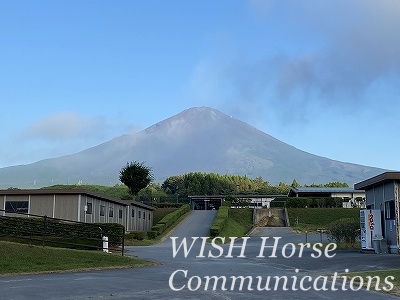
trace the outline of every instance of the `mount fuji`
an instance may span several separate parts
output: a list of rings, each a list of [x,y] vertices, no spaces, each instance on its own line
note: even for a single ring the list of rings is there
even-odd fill
[[[127,162],[134,161],[143,162],[153,170],[155,181],[161,182],[170,176],[184,174],[190,172],[212,172],[221,174],[244,175],[252,178],[261,177],[272,184],[283,182],[289,184],[295,179],[301,184],[324,183],[335,181],[346,182],[350,185],[381,173],[382,169],[333,160],[302,151],[269,135],[248,124],[214,109],[206,107],[197,107],[188,109],[132,135],[121,135],[101,144],[70,155],[46,159],[30,164],[0,168],[0,187],[34,188],[58,184],[74,184],[79,182],[87,184],[113,185],[119,182],[119,171]]]

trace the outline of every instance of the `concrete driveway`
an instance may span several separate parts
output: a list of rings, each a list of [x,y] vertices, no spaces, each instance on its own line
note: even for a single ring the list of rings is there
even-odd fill
[[[319,276],[330,276],[336,272],[343,274],[347,268],[351,271],[400,268],[400,260],[398,255],[388,254],[384,255],[364,254],[358,251],[327,251],[328,259],[323,252],[317,259],[318,251],[304,248],[299,258],[300,249],[295,243],[305,242],[305,236],[294,232],[287,228],[265,228],[255,230],[246,242],[243,252],[241,246],[244,240],[238,240],[233,245],[231,257],[228,257],[230,244],[218,245],[202,244],[202,239],[197,238],[191,249],[192,237],[202,237],[207,235],[209,226],[215,216],[215,211],[195,211],[169,235],[176,238],[177,246],[186,238],[188,255],[180,247],[174,258],[171,238],[157,245],[150,247],[127,247],[127,254],[147,258],[161,263],[157,266],[133,269],[112,270],[35,275],[0,277],[0,299],[175,299],[348,299],[400,299],[397,297],[373,291],[352,291],[347,285],[343,286],[339,279],[333,286],[331,276],[325,284],[329,289],[323,292],[324,278]],[[256,290],[265,287],[269,275],[272,283],[276,282],[274,276],[281,278],[276,291],[273,284],[271,290]],[[235,276],[235,288],[231,290],[232,280],[231,276]],[[320,235],[306,237],[318,241]],[[288,279],[285,291],[282,277]],[[303,288],[309,290],[303,291],[300,287],[303,278]],[[261,277],[261,283],[258,287],[257,279]],[[259,254],[263,248],[264,258]],[[223,286],[223,278],[228,279]],[[241,279],[243,275],[243,283],[240,287]],[[249,285],[250,277],[254,281]],[[277,247],[272,247],[276,241]],[[212,276],[218,276],[218,281]],[[271,254],[275,248],[275,255]],[[316,281],[316,286],[311,284]],[[209,279],[207,286],[207,275]]]

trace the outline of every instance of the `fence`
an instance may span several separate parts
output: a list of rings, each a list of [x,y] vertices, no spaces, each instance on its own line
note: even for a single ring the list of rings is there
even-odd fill
[[[21,242],[45,246],[52,246],[78,249],[93,250],[101,250],[106,251],[103,246],[103,237],[108,236],[108,244],[113,252],[120,251],[122,256],[124,255],[124,242],[125,230],[124,226],[114,223],[85,223],[24,213],[12,212],[0,209],[0,238],[5,238]]]
[[[139,196],[135,199],[139,202],[152,206],[156,206],[157,204],[172,203],[181,204],[185,204],[189,203],[189,200],[187,196],[182,196],[178,194],[171,194],[173,195],[161,196]]]

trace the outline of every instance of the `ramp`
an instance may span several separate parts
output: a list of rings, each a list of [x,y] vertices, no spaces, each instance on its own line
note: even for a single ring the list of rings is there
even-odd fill
[[[254,217],[253,222],[256,227],[284,227],[289,226],[289,221],[288,221],[286,212],[284,208],[263,208],[261,209],[254,209]]]
[[[187,238],[196,237],[209,236],[209,230],[214,220],[218,210],[194,210],[191,214],[175,228],[169,235],[170,236],[182,238],[187,237]]]

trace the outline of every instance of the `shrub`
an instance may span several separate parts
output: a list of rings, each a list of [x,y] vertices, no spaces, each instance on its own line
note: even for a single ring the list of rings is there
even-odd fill
[[[152,231],[156,232],[158,236],[159,235],[161,234],[165,231],[166,227],[165,229],[165,224],[159,224],[161,223],[157,224],[152,227]]]
[[[151,235],[157,234],[155,235],[157,236],[161,234],[169,227],[175,222],[183,215],[189,211],[190,211],[190,207],[188,204],[184,204],[178,209],[164,216],[157,224],[153,226],[151,231],[152,231]]]
[[[360,236],[360,225],[359,220],[352,218],[345,218],[334,221],[327,226],[327,235],[337,243],[343,242],[350,243],[352,246]]]
[[[214,221],[211,227],[210,228],[210,237],[215,237],[219,235],[221,231],[225,226],[227,222],[229,216],[230,208],[229,206],[221,206],[218,211]]]
[[[31,240],[42,240],[53,245],[61,245],[65,247],[74,248],[78,247],[80,248],[87,246],[93,248],[92,246],[100,247],[102,236],[108,236],[110,245],[118,245],[122,242],[122,238],[125,230],[123,225],[115,223],[79,223],[45,217],[41,218],[25,217],[8,217],[4,216],[0,218],[0,236],[18,237]]]
[[[146,238],[147,234],[146,232],[138,231],[134,231],[132,232],[128,232],[130,233],[126,235],[126,238],[136,239],[137,240],[144,240]]]
[[[148,239],[153,239],[157,237],[158,236],[158,232],[156,231],[150,230],[152,231],[148,231],[147,234]]]
[[[343,205],[344,199],[335,197],[281,197],[276,199],[276,205],[273,200],[271,203],[271,207],[275,207],[282,206],[282,202],[285,201],[286,207],[291,208],[341,208]]]

